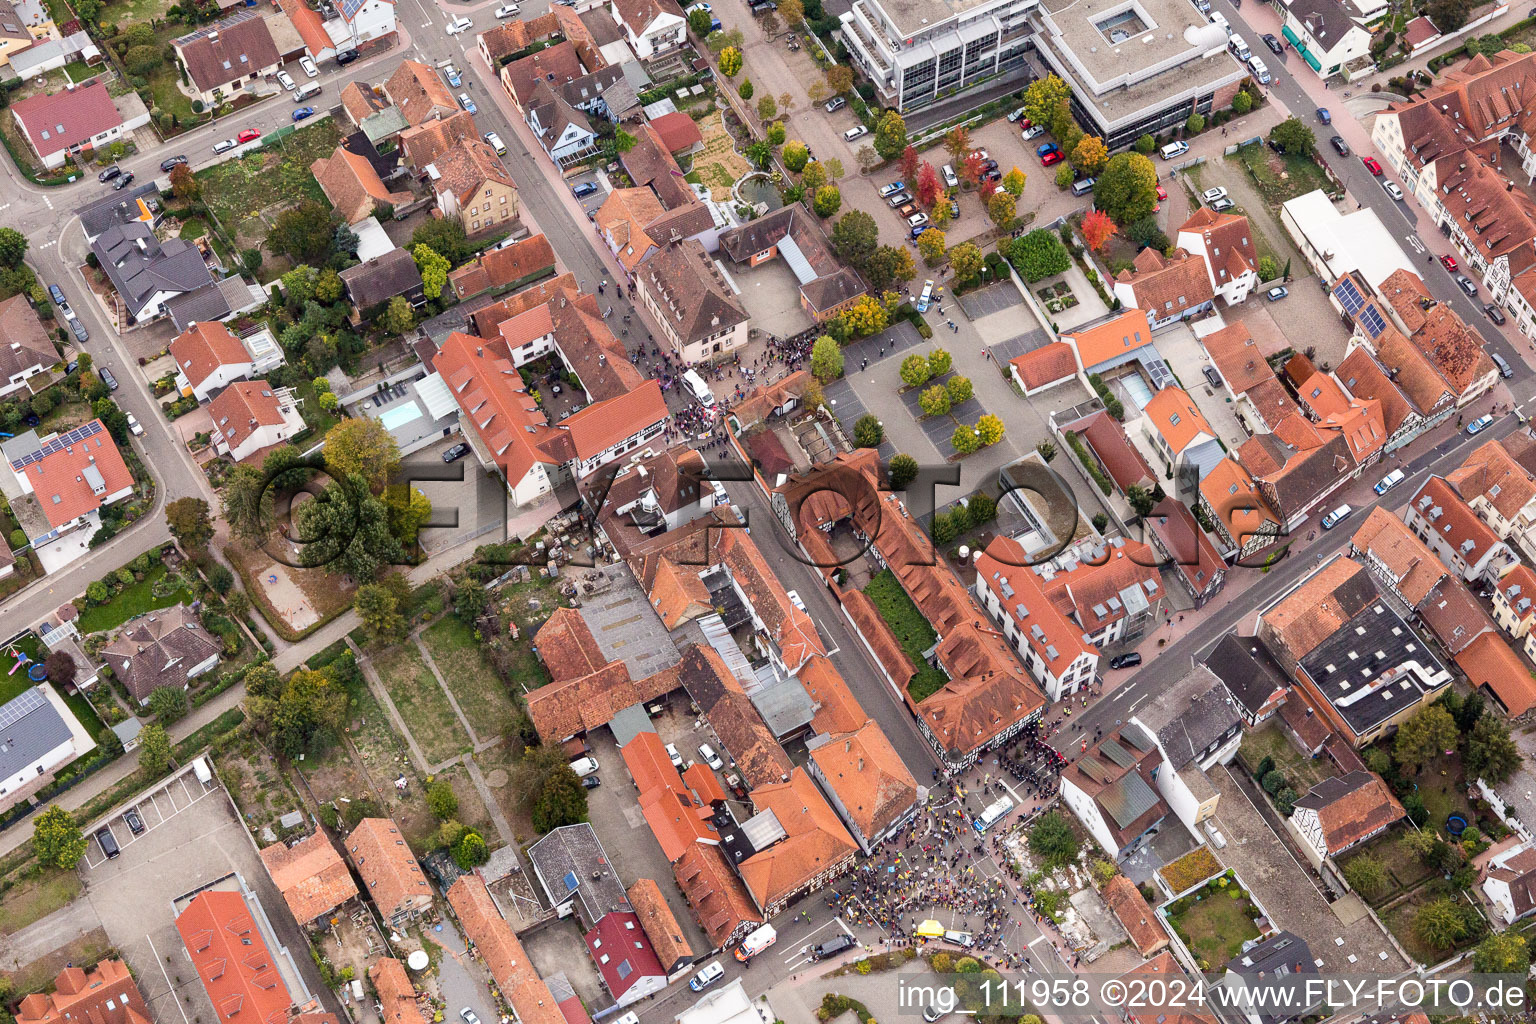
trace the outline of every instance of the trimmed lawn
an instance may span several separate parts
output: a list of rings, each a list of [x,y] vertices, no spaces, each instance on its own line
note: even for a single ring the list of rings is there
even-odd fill
[[[1375,858],[1386,868],[1394,883],[1393,888],[1379,899],[1372,902],[1374,906],[1380,906],[1434,877],[1436,872],[1404,846],[1404,839],[1410,830],[1408,825],[1400,823],[1345,855],[1340,862],[1340,869],[1344,869],[1358,857],[1369,855]]]
[[[420,635],[462,709],[478,718],[483,712],[501,722],[509,721],[515,716],[516,709],[502,681],[480,652],[480,642],[474,630],[454,615],[446,615]]]
[[[309,198],[324,203],[326,198],[309,169],[314,160],[331,154],[341,139],[341,132],[331,118],[324,118],[268,144],[238,159],[224,162],[197,172],[205,202],[224,230],[233,236],[239,234],[245,219],[257,217],[272,207],[292,205]]]
[[[86,609],[78,618],[76,624],[82,634],[107,631],[140,614],[181,603],[190,603],[194,596],[184,588],[164,597],[154,596],[153,589],[155,582],[166,573],[164,565],[157,564],[152,567],[143,580],[125,588],[108,602]]]
[[[904,651],[918,670],[908,683],[908,688],[914,700],[919,702],[941,689],[948,680],[942,671],[927,664],[922,655],[937,642],[937,635],[932,626],[922,615],[892,572],[887,569],[872,578],[864,592],[872,601]]]
[[[23,668],[11,671],[16,662],[14,651],[20,650],[36,661],[44,660],[46,655],[40,641],[35,635],[28,633],[19,641],[0,650],[0,667],[6,674],[0,674],[0,704],[6,703],[34,685]],[[60,687],[55,685],[54,689],[76,717],[90,736],[94,737],[103,729],[103,724],[91,703],[81,694],[69,695]],[[68,774],[72,768],[67,765],[60,774]]]
[[[294,387],[294,394],[300,401],[299,409],[310,432],[309,437],[320,438],[339,422],[338,416],[322,409],[312,382],[308,380],[304,380]]]
[[[99,72],[82,61],[74,61],[65,65],[63,70],[72,82],[79,83],[95,76]]]
[[[1448,758],[1443,757],[1430,764],[1413,780],[1428,812],[1429,819],[1425,827],[1436,831],[1444,838],[1448,838],[1444,831],[1447,819],[1452,814],[1459,814],[1470,823],[1476,822],[1476,815],[1472,813],[1464,795],[1465,784],[1458,754]]]
[[[373,653],[373,662],[400,715],[430,762],[435,764],[466,750],[469,742],[437,680],[412,644],[402,643],[378,653]]]
[[[1382,922],[1408,953],[1420,963],[1428,965],[1439,963],[1474,944],[1464,941],[1449,949],[1436,949],[1422,942],[1415,933],[1414,920],[1420,908],[1444,896],[1460,902],[1466,898],[1452,888],[1444,879],[1437,878],[1411,893],[1380,913]]]
[[[5,892],[4,900],[0,902],[0,934],[9,935],[69,904],[80,892],[82,883],[79,871],[52,870],[43,872],[12,887]]]
[[[1247,897],[1236,895],[1238,887],[1234,885],[1216,892],[1202,891],[1202,897],[1177,916],[1170,916],[1170,920],[1179,930],[1189,947],[1204,963],[1202,967],[1208,970],[1219,970],[1240,951],[1245,942],[1259,937],[1259,931],[1246,912]]]

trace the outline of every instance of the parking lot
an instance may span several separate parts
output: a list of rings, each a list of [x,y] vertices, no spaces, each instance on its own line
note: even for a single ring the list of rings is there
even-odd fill
[[[136,979],[154,1018],[162,1024],[184,1024],[217,1019],[175,929],[173,901],[236,872],[256,892],[282,944],[293,951],[311,991],[320,994],[322,985],[307,953],[307,943],[273,885],[225,790],[217,781],[205,787],[188,768],[86,827],[88,836],[106,826],[120,845],[120,855],[108,860],[95,840],[80,867],[85,883],[84,897],[94,907],[111,942],[136,969]],[[136,807],[146,828],[135,836],[123,821],[123,813]],[[334,999],[321,996],[326,1010],[334,1009]]]

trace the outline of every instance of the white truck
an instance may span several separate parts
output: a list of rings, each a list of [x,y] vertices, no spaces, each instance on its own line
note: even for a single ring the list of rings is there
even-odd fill
[[[735,952],[735,956],[738,961],[745,963],[755,956],[775,943],[777,938],[776,932],[771,924],[765,924],[748,934]]]

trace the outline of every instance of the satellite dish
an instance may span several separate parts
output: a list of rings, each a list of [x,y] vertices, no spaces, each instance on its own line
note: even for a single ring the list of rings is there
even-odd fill
[[[427,968],[431,960],[425,950],[418,949],[409,954],[407,961],[408,967],[413,971],[421,971]]]

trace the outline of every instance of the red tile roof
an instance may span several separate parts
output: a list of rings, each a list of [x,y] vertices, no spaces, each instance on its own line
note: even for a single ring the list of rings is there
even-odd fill
[[[1260,494],[1251,476],[1234,458],[1228,458],[1220,461],[1200,482],[1200,495],[1211,506],[1233,543],[1242,548],[1250,539],[1265,535],[1278,534],[1280,523]]]
[[[1446,569],[1430,549],[1399,519],[1384,508],[1375,507],[1357,529],[1351,539],[1354,550],[1366,553],[1394,580],[1398,590],[1409,605],[1417,606],[1446,574]]]
[[[833,737],[810,753],[826,783],[836,795],[845,812],[867,840],[872,840],[904,816],[916,801],[917,793],[915,781],[878,725],[868,720],[857,731]]]
[[[1133,264],[1134,270],[1122,270],[1115,278],[1116,284],[1125,284],[1131,287],[1136,307],[1146,311],[1149,316],[1161,320],[1178,315],[1212,301],[1214,296],[1205,257],[1176,248],[1171,259],[1149,247],[1140,251]]]
[[[677,153],[702,143],[702,134],[693,118],[681,111],[672,111],[648,122],[669,152]]]
[[[483,880],[476,874],[465,874],[453,883],[446,894],[464,932],[521,1024],[566,1024],[564,1017],[548,987],[535,970],[516,935],[497,909]]]
[[[224,323],[216,321],[204,321],[193,324],[170,342],[170,352],[178,368],[194,388],[199,386],[221,366],[251,363],[251,357],[239,340],[232,334]]]
[[[1431,476],[1409,502],[1409,506],[1413,514],[1420,518],[1432,534],[1438,537],[1460,556],[1469,566],[1477,564],[1500,540],[1494,532],[1450,486],[1443,477]]]
[[[431,118],[451,115],[461,109],[434,68],[416,60],[404,59],[384,85],[385,92],[399,109],[409,124],[417,125]]]
[[[614,911],[607,914],[584,936],[588,951],[610,995],[619,1000],[631,988],[645,978],[664,977],[665,971],[648,941],[639,917],[633,912]]]
[[[1152,330],[1145,311],[1133,308],[1108,321],[1073,334],[1065,334],[1061,337],[1077,350],[1080,363],[1086,370],[1133,350],[1152,343]]]
[[[1063,342],[1053,342],[1031,351],[1021,354],[1010,361],[1028,392],[1072,377],[1077,371],[1073,347]]]
[[[1142,454],[1126,436],[1119,422],[1103,410],[1071,425],[1068,429],[1076,431],[1086,443],[1115,484],[1123,492],[1134,486],[1150,487],[1157,483],[1157,477]]]
[[[101,507],[103,500],[133,485],[133,479],[116,445],[100,420],[96,419],[78,429],[87,432],[83,439],[58,449],[26,465],[24,471],[36,500],[52,527],[61,527]],[[89,468],[99,472],[104,484],[101,494],[96,494],[85,474]]]
[[[589,675],[601,669],[607,662],[581,610],[561,606],[556,609],[539,629],[535,635],[539,655],[555,682],[563,682]]]
[[[381,956],[367,971],[383,1010],[382,1017],[384,1024],[424,1024],[424,1018],[417,1004],[417,994],[400,960]]]
[[[632,435],[655,423],[665,420],[669,415],[659,382],[654,379],[646,379],[638,388],[626,394],[591,404],[562,421],[561,426],[569,431],[578,459],[592,459]]]
[[[1104,888],[1102,894],[1106,903],[1125,929],[1140,954],[1144,957],[1149,957],[1166,948],[1170,941],[1167,933],[1133,882],[1124,874],[1116,874]]]
[[[245,901],[239,891],[211,890],[197,894],[175,921],[177,929],[219,1020],[242,1024],[285,1024],[290,1015],[293,1001]]]
[[[720,843],[720,835],[709,819],[713,812],[711,806],[694,803],[677,770],[672,764],[660,738],[655,732],[647,731],[638,734],[620,750],[638,792],[638,804],[652,832],[669,862],[676,862],[694,843]]]
[[[47,156],[83,142],[124,123],[101,79],[84,86],[51,94],[38,95],[13,102],[9,109],[24,126],[29,141],[39,154]]]
[[[1145,406],[1144,413],[1152,424],[1156,427],[1175,455],[1180,454],[1202,434],[1211,439],[1217,436],[1186,392],[1176,386],[1169,386],[1160,390]]]
[[[1475,689],[1487,688],[1503,707],[1510,717],[1519,717],[1536,706],[1536,678],[1532,677],[1531,666],[1494,631],[1483,634],[1455,656],[1454,661]]]
[[[260,426],[281,425],[284,421],[281,402],[267,380],[237,381],[229,385],[209,403],[208,409],[213,425],[230,447],[236,447]]]
[[[34,992],[23,998],[18,1006],[15,1019],[20,1024],[149,1024],[151,1017],[143,996],[138,990],[128,966],[121,959],[104,959],[89,971],[76,966],[65,967],[55,978],[53,992]]]
[[[740,875],[760,907],[773,907],[824,873],[850,867],[858,848],[837,816],[804,769],[796,767],[787,782],[756,787],[751,794],[755,813],[771,810],[786,833],[785,839],[749,857],[739,865]]]
[[[1242,394],[1263,381],[1275,379],[1274,374],[1252,333],[1242,322],[1235,322],[1202,338],[1201,342],[1228,387],[1236,394]]]
[[[671,908],[655,880],[641,877],[627,889],[626,893],[656,956],[665,969],[692,959],[694,954]]]
[[[1177,563],[1177,571],[1183,575],[1196,594],[1203,593],[1211,584],[1216,575],[1225,571],[1225,563],[1186,505],[1171,496],[1155,506],[1150,517],[1146,521],[1149,528],[1155,532],[1163,546]]]
[[[357,895],[358,890],[345,863],[327,836],[318,831],[290,846],[278,842],[259,851],[269,874],[299,924],[306,925]]]
[[[1294,804],[1299,809],[1312,809],[1318,814],[1326,847],[1330,853],[1341,852],[1406,815],[1405,810],[1382,779],[1370,771],[1358,770],[1344,776],[1323,780]]]
[[[748,927],[762,922],[763,917],[740,878],[730,866],[721,847],[695,844],[673,866],[674,877],[701,928],[716,947],[723,947]]]
[[[392,918],[398,914],[420,912],[432,904],[432,892],[412,852],[394,822],[387,818],[366,818],[361,820],[347,838],[345,844],[358,875],[365,884],[368,894],[385,918]]]

